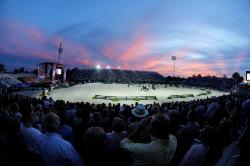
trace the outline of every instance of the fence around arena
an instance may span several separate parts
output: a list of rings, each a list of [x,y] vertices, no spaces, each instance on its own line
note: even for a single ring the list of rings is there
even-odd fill
[[[145,100],[158,100],[156,96],[112,96],[100,95],[96,95],[91,98],[93,99],[100,99],[116,101],[125,100],[132,100],[136,101]],[[184,98],[195,97],[195,96],[194,94],[185,94],[181,95],[171,95],[167,97],[167,99]],[[211,94],[211,91],[209,90],[204,91],[206,92],[202,92],[197,95],[196,96],[203,96],[206,95]],[[206,89],[202,89],[200,90],[204,90]]]
[[[110,96],[100,95],[97,95],[93,96],[93,99],[99,99],[110,100],[114,101],[127,100],[132,100],[136,101],[145,100],[158,100],[156,96]]]
[[[195,97],[195,96],[194,94],[184,94],[182,95],[169,95],[171,96],[167,97],[168,99],[181,98]],[[208,95],[212,93],[210,90],[206,90],[208,91],[202,92],[197,95],[196,96],[200,96]],[[206,89],[202,89],[200,90],[204,90]]]

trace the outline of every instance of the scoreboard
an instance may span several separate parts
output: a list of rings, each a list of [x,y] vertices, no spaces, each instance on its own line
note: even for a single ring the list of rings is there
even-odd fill
[[[250,71],[246,71],[246,81],[250,81]]]

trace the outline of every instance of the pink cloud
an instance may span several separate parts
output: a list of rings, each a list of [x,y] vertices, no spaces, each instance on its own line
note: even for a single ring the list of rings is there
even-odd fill
[[[75,63],[88,66],[93,66],[95,63],[90,59],[77,59],[76,58]],[[72,65],[74,65],[73,63]]]
[[[101,51],[108,59],[113,60],[114,60],[114,57],[115,59],[118,53],[117,43],[113,42],[109,42]]]
[[[98,51],[114,64],[121,67],[123,69],[130,69],[151,70],[156,71],[164,75],[172,75],[173,71],[173,63],[170,56],[177,56],[176,67],[176,75],[185,76],[189,76],[193,74],[201,74],[206,75],[209,73],[216,73],[215,68],[219,69],[222,73],[227,73],[225,61],[219,60],[212,64],[208,64],[197,60],[189,60],[185,57],[189,54],[197,51],[189,48],[181,48],[164,55],[152,55],[151,52],[152,48],[149,44],[152,40],[144,30],[139,36],[134,37],[131,42],[119,40],[115,41],[109,41],[105,44],[104,48]],[[55,36],[50,36],[40,29],[34,26],[32,26],[16,21],[0,22],[1,31],[3,31],[5,35],[0,38],[0,51],[8,56],[8,55],[12,55],[30,58],[40,58],[49,61],[56,61],[58,55],[57,48],[62,41],[64,50],[62,57],[62,62],[67,64],[76,65],[81,65],[94,66],[98,62],[90,49],[84,45],[65,38],[59,35]],[[236,55],[237,60],[235,63],[235,71],[239,69],[246,57],[245,52],[241,52]]]
[[[189,48],[181,48],[177,50],[175,50],[173,51],[168,54],[168,55],[171,59],[172,56],[176,56],[177,58],[177,60],[182,59],[188,55],[189,53],[194,52],[194,50]]]
[[[182,48],[173,51],[165,55],[151,55],[150,57],[146,56],[150,52],[151,48],[147,46],[147,42],[151,40],[144,37],[139,37],[129,44],[128,48],[123,52],[119,54],[117,50],[120,44],[114,43],[110,44],[109,47],[105,47],[102,51],[109,59],[116,58],[117,62],[122,64],[122,68],[125,69],[151,70],[156,71],[164,75],[173,75],[173,63],[170,56],[177,56],[176,69],[176,75],[185,76],[189,76],[193,74],[198,74],[200,73],[204,75],[208,73],[215,73],[215,70],[212,69],[213,66],[210,64],[203,63],[196,61],[191,61],[184,58],[190,53],[195,52],[195,50],[188,48]],[[218,63],[221,67],[225,68],[223,61]],[[136,60],[141,59],[138,61]]]
[[[234,72],[237,71],[239,71],[240,67],[243,63],[246,58],[246,53],[243,51],[239,52],[237,55],[236,53],[234,64]]]
[[[119,60],[122,62],[126,63],[131,61],[135,59],[137,59],[143,56],[147,53],[149,52],[150,48],[147,47],[146,44],[148,40],[144,37],[142,36],[140,37],[135,39],[129,46],[126,50],[126,51],[122,53],[119,57]]]
[[[33,57],[41,58],[47,61],[56,61],[58,56],[57,49],[59,43],[63,41],[64,47],[64,52],[62,56],[63,62],[71,64],[77,64],[79,61],[79,64],[90,64],[91,60],[91,54],[88,49],[78,43],[67,40],[60,36],[49,36],[39,29],[33,26],[27,25],[21,22],[15,21],[9,21],[7,22],[1,22],[0,24],[1,30],[5,32],[5,35],[0,38],[2,44],[0,46],[1,52],[6,54],[6,56],[11,55],[30,58],[30,57],[35,58]]]
[[[164,56],[157,56],[155,57],[147,58],[142,62],[141,66],[145,69],[151,70],[154,69],[159,66],[162,66],[163,62],[164,62],[166,61],[166,57]]]
[[[149,53],[151,48],[148,46],[147,45],[147,44],[149,40],[146,36],[147,35],[142,35],[137,37],[128,43],[126,42],[128,41],[112,41],[106,44],[106,45],[101,51],[108,59],[116,62],[122,65],[123,65],[124,68],[127,68],[141,58],[142,59],[148,53]]]
[[[196,62],[194,63],[186,64],[181,67],[177,68],[177,73],[181,74],[185,76],[190,76],[194,74],[210,75],[211,73],[214,74],[216,73],[214,69],[211,68],[213,67],[209,64],[204,63],[200,62]]]

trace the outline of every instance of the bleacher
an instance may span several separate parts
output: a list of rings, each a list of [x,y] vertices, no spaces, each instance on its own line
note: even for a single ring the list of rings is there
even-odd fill
[[[0,82],[3,86],[8,87],[9,87],[22,83],[21,81],[20,81],[11,74],[2,74],[4,75],[0,75]]]
[[[188,78],[181,81],[181,84],[187,85],[198,86],[209,88],[211,88],[221,90],[226,90],[230,89],[233,85],[233,80],[228,78],[212,77],[211,76],[203,77],[195,76],[197,77],[188,77]]]
[[[71,80],[78,82],[90,81],[91,82],[108,82],[127,83],[146,83],[144,82],[151,83],[163,83],[165,79],[163,76],[156,72],[150,71],[146,71],[126,70],[106,69],[96,70],[98,69],[78,69],[74,71],[73,72],[71,76]]]

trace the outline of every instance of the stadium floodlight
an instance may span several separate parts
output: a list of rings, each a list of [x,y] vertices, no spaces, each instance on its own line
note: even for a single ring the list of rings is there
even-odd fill
[[[96,69],[101,69],[101,66],[100,65],[96,65]]]
[[[62,70],[60,69],[56,69],[56,73],[57,75],[61,75],[62,74]]]
[[[110,69],[110,66],[108,65],[107,64],[106,69]]]
[[[63,52],[62,43],[60,43],[60,47],[58,49],[58,63],[60,63],[60,59],[61,55]]]
[[[174,62],[173,69],[173,76],[175,76],[175,62],[177,58],[176,56],[172,56],[172,61]]]

